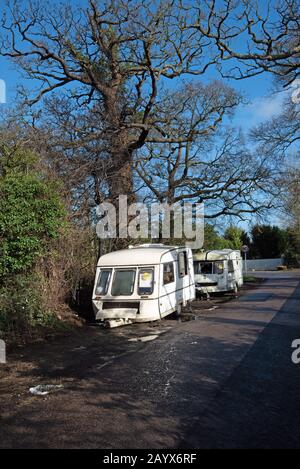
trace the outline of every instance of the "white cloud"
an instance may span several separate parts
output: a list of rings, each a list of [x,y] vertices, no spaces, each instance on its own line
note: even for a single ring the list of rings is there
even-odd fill
[[[260,98],[262,97],[257,98],[248,106],[249,112],[252,118],[257,119],[265,120],[274,117],[280,113],[282,108],[283,98],[284,98],[283,93],[279,93],[265,98]]]
[[[286,96],[286,92],[282,92],[280,93],[274,93],[273,95],[266,97],[257,97],[252,100],[252,102],[247,105],[241,107],[239,111],[237,112],[236,117],[237,124],[246,130],[251,128],[263,122],[279,115],[282,109],[283,103]]]

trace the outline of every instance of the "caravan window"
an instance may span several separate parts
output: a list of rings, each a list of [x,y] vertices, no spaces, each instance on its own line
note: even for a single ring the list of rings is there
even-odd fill
[[[233,273],[234,271],[234,267],[233,260],[228,260],[228,271],[229,273]]]
[[[143,295],[149,295],[153,292],[154,276],[154,272],[152,268],[144,268],[139,270],[139,271],[138,294]]]
[[[179,277],[183,277],[188,274],[187,255],[188,254],[184,251],[185,252],[180,252],[178,255],[178,267]]]
[[[105,295],[107,292],[109,282],[112,270],[113,269],[101,269],[98,279],[95,293],[98,295]]]
[[[174,274],[174,269],[173,262],[168,262],[170,263],[164,263],[163,266],[163,283],[164,285],[167,284],[174,282],[175,279]]]
[[[215,274],[222,274],[224,270],[224,262],[222,261],[195,261],[194,264],[194,273],[197,274],[202,274],[206,275]]]
[[[214,264],[214,273],[217,274],[223,274],[224,270],[224,262],[222,261],[215,261]]]
[[[120,296],[118,295],[127,296],[132,295],[134,287],[135,275],[136,271],[132,269],[128,270],[123,269],[125,270],[117,270],[115,271],[111,290],[111,294],[114,296]]]
[[[194,262],[194,273],[197,274],[212,274],[213,270],[212,269],[213,265],[212,262],[202,261],[198,261]]]

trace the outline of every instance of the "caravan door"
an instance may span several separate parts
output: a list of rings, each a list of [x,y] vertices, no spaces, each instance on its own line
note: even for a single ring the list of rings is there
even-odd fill
[[[165,261],[160,266],[160,287],[159,306],[161,318],[166,315],[175,310],[177,302],[175,290],[176,290],[176,278],[175,261]]]

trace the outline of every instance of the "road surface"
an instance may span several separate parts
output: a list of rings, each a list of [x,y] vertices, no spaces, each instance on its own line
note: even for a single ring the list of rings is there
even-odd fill
[[[168,320],[151,324],[129,326],[108,331],[93,326],[61,338],[24,347],[8,357],[8,363],[0,367],[0,447],[5,448],[228,448],[260,447],[300,448],[300,366],[291,362],[291,342],[300,337],[300,272],[263,274],[269,278],[257,287],[247,291],[237,299],[226,303],[202,302],[195,305],[195,320],[183,322]],[[28,388],[39,384],[63,384],[63,390],[44,397],[30,395]]]

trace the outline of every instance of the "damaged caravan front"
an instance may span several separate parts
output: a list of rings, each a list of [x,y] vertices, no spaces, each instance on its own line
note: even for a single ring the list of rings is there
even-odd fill
[[[100,257],[97,267],[93,297],[93,307],[97,319],[103,322],[108,327],[114,327],[135,322],[146,322],[160,319],[175,311],[180,312],[182,307],[195,298],[195,291],[192,253],[189,248],[150,244],[137,246],[131,248],[113,252]]]
[[[242,274],[243,264],[241,255],[239,250],[224,249],[222,250],[213,250],[194,254],[194,268],[196,292],[200,294],[207,294],[217,292],[236,291],[243,285],[243,272]]]

